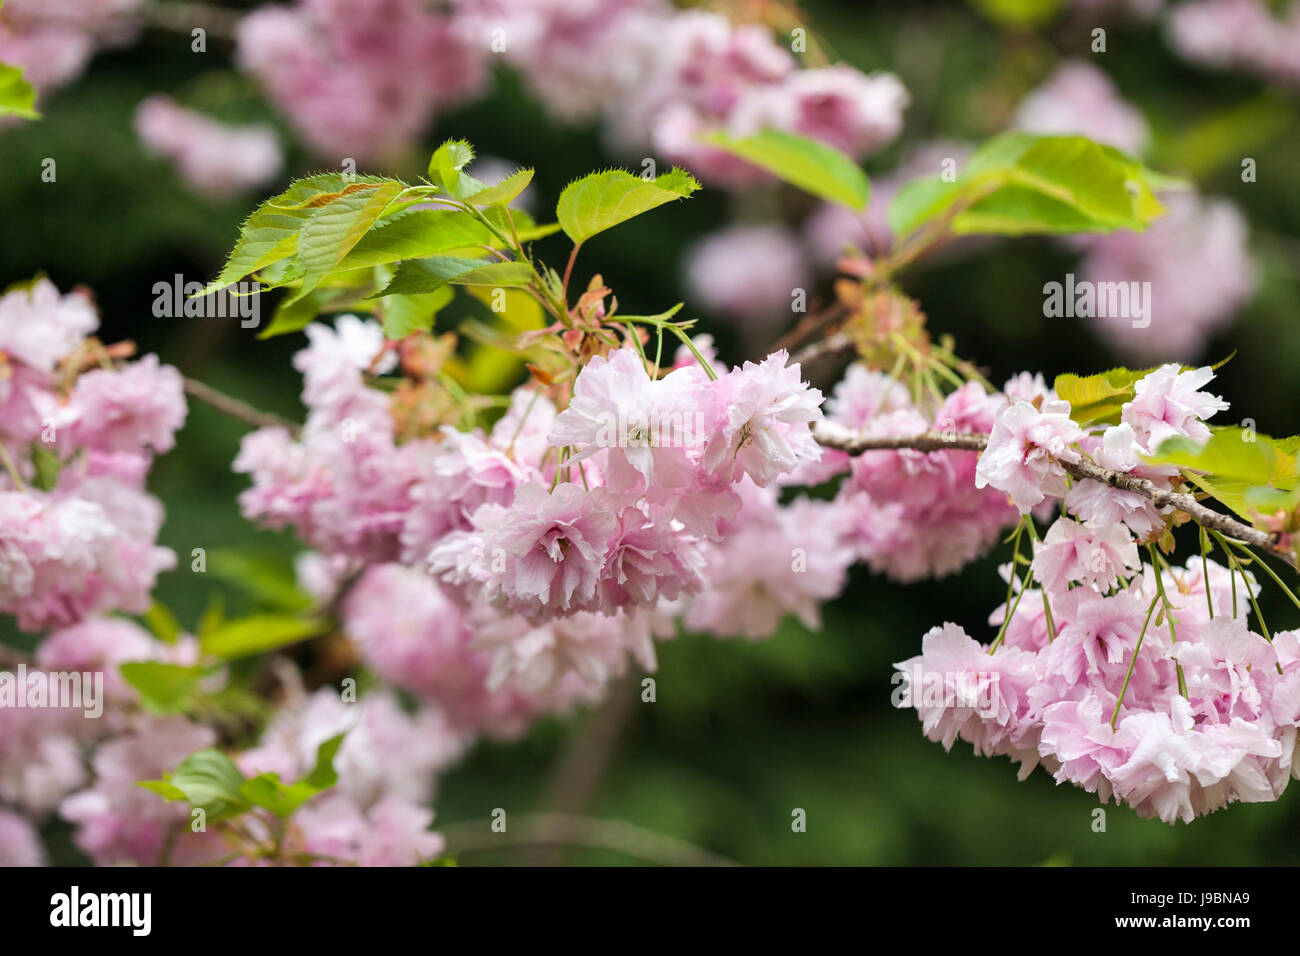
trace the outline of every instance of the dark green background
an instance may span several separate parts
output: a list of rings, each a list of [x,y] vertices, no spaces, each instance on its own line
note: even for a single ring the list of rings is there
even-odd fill
[[[1005,760],[975,759],[962,743],[949,755],[922,738],[914,714],[889,708],[891,663],[913,655],[927,628],[951,619],[978,636],[1001,588],[991,557],[944,581],[899,587],[856,570],[845,596],[827,609],[825,629],[813,635],[792,624],[762,644],[688,636],[661,646],[657,703],[635,705],[587,813],[621,817],[750,864],[1293,863],[1300,838],[1300,790],[1273,805],[1237,806],[1189,826],[1170,827],[1110,806],[1106,834],[1091,830],[1096,798],[1037,773],[1021,784]],[[278,120],[229,66],[229,46],[213,39],[205,56],[189,52],[189,36],[149,30],[135,46],[99,56],[89,74],[45,103],[45,119],[0,133],[1,281],[19,280],[43,269],[63,290],[80,283],[96,291],[106,340],[130,337],[184,371],[267,409],[301,416],[290,354],[303,343],[300,334],[261,343],[231,320],[152,318],[153,285],[181,272],[188,281],[212,276],[256,198],[212,204],[187,193],[166,167],[144,156],[129,129],[139,99],[159,89],[228,120]],[[1238,417],[1253,417],[1262,431],[1290,435],[1300,417],[1298,296],[1300,199],[1294,175],[1300,147],[1295,100],[1245,77],[1202,73],[1174,59],[1154,27],[1111,24],[1107,54],[1094,58],[1146,114],[1156,133],[1154,166],[1193,177],[1206,192],[1232,198],[1248,213],[1261,274],[1260,294],[1201,358],[1216,360],[1238,349],[1217,383]],[[1087,56],[1089,22],[1061,20],[1038,34],[999,27],[962,4],[861,4],[817,3],[810,16],[839,56],[865,69],[893,69],[913,92],[903,142],[939,135],[976,140],[1000,129],[1022,93],[1042,80],[1063,53]],[[1098,370],[1116,362],[1078,320],[1042,317],[1041,285],[1068,270],[1071,259],[1056,242],[1026,240],[1003,243],[960,263],[922,270],[906,280],[938,331],[955,334],[960,352],[990,368],[994,382],[1025,367],[1046,373]],[[245,483],[228,469],[243,427],[195,404],[176,450],[158,463],[150,484],[169,506],[162,541],[186,556],[193,547],[248,550],[286,563],[298,547],[289,536],[258,532],[239,517],[234,497]],[[794,195],[730,197],[708,188],[689,202],[662,209],[587,245],[581,266],[602,272],[627,312],[653,313],[680,299],[679,260],[685,245],[735,214],[775,207],[796,218],[805,206]],[[538,167],[534,193],[546,209],[569,179],[611,162],[596,130],[550,124],[513,76],[499,74],[491,97],[443,118],[404,167],[373,171],[416,176],[432,146],[447,136],[467,137],[484,153]],[[592,722],[584,714],[570,722],[547,722],[518,744],[481,746],[444,781],[437,807],[442,824],[485,817],[494,808],[537,810],[563,747]],[[158,597],[191,626],[220,583],[182,568],[162,577]],[[1268,594],[1264,610],[1275,629],[1297,624],[1297,612]],[[762,348],[717,330],[732,356]],[[1240,158],[1258,159],[1258,183],[1239,182]],[[299,175],[321,164],[294,150],[288,171]],[[580,852],[562,858],[585,862],[621,862],[618,855]],[[898,146],[868,162],[868,171],[889,170]],[[489,851],[462,856],[463,865],[511,859]],[[791,833],[791,810],[807,810],[807,833]],[[57,160],[57,183],[39,180],[44,157]],[[540,248],[553,262],[568,251],[554,238]]]

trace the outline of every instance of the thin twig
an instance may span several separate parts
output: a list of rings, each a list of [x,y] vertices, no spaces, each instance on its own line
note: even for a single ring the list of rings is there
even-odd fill
[[[568,259],[562,279],[562,287],[564,298],[564,303],[567,311],[568,291],[570,282],[576,259],[583,243],[576,242]]]
[[[790,361],[805,366],[822,359],[843,354],[853,350],[855,345],[851,337],[841,332],[810,344],[802,348],[791,357]]]
[[[240,420],[256,428],[269,427],[283,427],[295,432],[299,426],[295,423],[275,414],[261,411],[243,401],[227,395],[200,381],[190,378],[184,378],[184,389],[187,394],[207,404],[225,414]]]
[[[152,0],[139,8],[139,18],[146,26],[190,34],[195,27],[202,27],[215,37],[225,40],[233,40],[243,11],[227,9],[215,4],[182,0],[170,0],[166,2]]]
[[[542,805],[559,817],[579,814],[586,810],[598,788],[614,756],[619,739],[632,714],[639,697],[639,687],[633,677],[627,677],[612,685],[605,700],[591,713],[582,729],[570,738],[551,771],[543,792]],[[551,864],[555,862],[554,854],[543,853],[534,855],[533,862],[540,864]]]
[[[506,832],[493,832],[488,821],[464,822],[438,828],[446,839],[449,853],[461,854],[493,849],[542,845],[560,845],[613,851],[648,862],[671,866],[736,866],[735,862],[674,836],[649,830],[622,820],[584,817],[569,814],[536,813],[509,816]]]
[[[1278,538],[1267,532],[1256,529],[1203,505],[1193,495],[1161,488],[1148,479],[1104,468],[1089,460],[1081,459],[1074,462],[1059,462],[1063,470],[1078,480],[1091,480],[1147,498],[1158,508],[1170,508],[1185,513],[1203,527],[1268,552],[1296,568],[1295,557],[1280,547]],[[877,437],[854,432],[824,420],[813,429],[814,438],[822,445],[856,455],[867,451],[912,449],[924,452],[951,450],[981,451],[987,446],[988,436],[983,434],[955,434],[930,431],[908,437]]]

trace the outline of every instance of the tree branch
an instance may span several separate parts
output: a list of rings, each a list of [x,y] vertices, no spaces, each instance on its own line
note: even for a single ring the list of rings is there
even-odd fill
[[[232,417],[236,418],[256,428],[269,427],[283,427],[293,432],[298,431],[299,425],[275,414],[261,411],[243,401],[227,395],[200,381],[188,377],[183,380],[185,393]]]
[[[463,853],[511,847],[543,845],[563,845],[615,851],[637,859],[669,866],[735,866],[735,862],[673,836],[648,830],[623,820],[582,817],[569,814],[536,813],[510,816],[506,832],[492,832],[486,821],[465,822],[438,828],[447,841],[449,853]]]
[[[1252,527],[1207,507],[1190,494],[1160,488],[1148,479],[1104,468],[1086,458],[1073,463],[1058,462],[1065,471],[1077,480],[1093,480],[1149,499],[1159,508],[1172,508],[1187,515],[1202,526],[1266,551],[1296,569],[1295,557],[1280,547],[1276,536]],[[987,446],[988,436],[983,434],[956,434],[931,431],[908,437],[876,437],[855,432],[824,420],[814,427],[812,435],[819,444],[855,455],[868,451],[910,449],[926,452],[949,450],[981,451]]]
[[[589,714],[583,728],[570,738],[552,770],[543,792],[542,805],[550,810],[552,818],[560,821],[584,811],[598,789],[612,759],[620,736],[633,711],[635,702],[639,700],[639,689],[634,678],[630,676],[613,683],[608,689],[606,699]],[[553,865],[557,862],[555,853],[543,852],[531,854],[533,865]],[[538,845],[553,846],[565,842],[541,840]]]
[[[822,359],[842,355],[853,350],[856,344],[846,333],[840,332],[823,339],[815,341],[803,347],[792,356],[790,361],[805,366],[816,362]]]
[[[213,3],[197,2],[193,0],[151,0],[141,6],[138,12],[139,19],[145,26],[188,34],[196,27],[203,27],[213,36],[223,40],[233,40],[243,11],[227,9]]]

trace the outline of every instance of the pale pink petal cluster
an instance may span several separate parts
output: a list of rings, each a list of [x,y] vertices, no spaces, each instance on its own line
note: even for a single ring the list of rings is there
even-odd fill
[[[628,96],[648,72],[657,55],[662,55],[663,30],[673,14],[672,6],[662,0],[461,0],[456,5],[457,14],[476,43],[494,51],[522,75],[531,94],[555,117],[567,123],[595,118]]]
[[[179,716],[143,718],[136,728],[99,746],[92,761],[93,781],[90,787],[68,796],[60,805],[60,816],[76,825],[73,842],[99,865],[157,865],[166,862],[176,865],[191,865],[220,858],[224,844],[215,830],[204,833],[190,832],[190,808],[182,803],[167,802],[159,795],[139,786],[137,781],[160,779],[193,753],[212,746],[216,740],[213,731]]]
[[[610,114],[611,133],[616,142],[629,150],[649,146],[657,153],[703,177],[727,185],[743,185],[766,179],[755,167],[699,140],[700,133],[721,129],[743,137],[766,127],[786,130],[827,142],[859,158],[879,149],[898,134],[909,96],[893,74],[865,75],[845,64],[800,70],[793,55],[767,28],[754,24],[734,25],[717,13],[693,10],[675,14],[660,31],[660,46],[647,71]]]
[[[976,470],[975,483],[977,488],[991,487],[1003,492],[1023,514],[1047,499],[1063,497],[1066,492],[1066,473],[1061,464],[1078,461],[1081,455],[1075,444],[1085,436],[1071,418],[1069,402],[1045,401],[1040,407],[1025,401],[1017,401],[999,413]]]
[[[1190,362],[1202,356],[1213,337],[1225,330],[1254,294],[1257,286],[1257,269],[1248,247],[1249,229],[1242,211],[1228,199],[1202,197],[1192,192],[1168,192],[1159,197],[1167,212],[1142,232],[1122,230],[1105,235],[1083,236],[1070,241],[1085,252],[1079,268],[1080,279],[1093,283],[1129,283],[1129,290],[1138,290],[1146,304],[1145,315],[1111,315],[1081,320],[1125,357],[1143,362],[1164,361]]]
[[[1022,776],[1039,763],[1057,778],[1132,807],[1141,815],[1188,822],[1232,802],[1276,801],[1290,780],[1295,743],[1300,666],[1292,633],[1275,634],[1273,645],[1248,628],[1244,615],[1234,616],[1229,602],[1216,603],[1212,620],[1203,594],[1179,602],[1172,616],[1178,640],[1174,642],[1168,619],[1143,626],[1155,586],[1149,581],[1106,595],[1088,586],[1048,590],[1056,637],[1034,637],[1035,623],[1007,630],[1003,645],[991,651],[951,623],[926,635],[921,656],[898,664],[912,693],[900,703],[917,708],[927,736],[950,747],[957,738],[971,743],[979,755],[1006,755],[1022,765]],[[957,682],[987,693],[975,701],[933,691],[930,682],[940,687]],[[1164,571],[1165,588],[1177,592],[1201,560],[1194,558],[1187,567]],[[1042,591],[1026,592],[1022,601],[1041,603]],[[1179,692],[1179,664],[1188,694]],[[968,675],[995,675],[981,683]]]
[[[1171,8],[1166,23],[1168,37],[1175,51],[1189,61],[1215,69],[1231,69],[1244,71],[1289,84],[1300,83],[1300,2],[1270,4],[1261,0],[1195,0]]]
[[[1015,116],[1015,126],[1026,131],[1051,135],[1082,135],[1135,155],[1142,154],[1149,136],[1148,126],[1141,113],[1123,99],[1111,78],[1100,68],[1084,60],[1068,60],[1061,63],[1043,84],[1033,90],[1021,101]]]
[[[70,82],[81,74],[97,49],[116,46],[132,38],[136,31],[135,15],[143,0],[8,0],[0,10],[0,62],[21,67],[24,72],[24,78],[43,94]]]
[[[811,287],[811,274],[799,237],[786,227],[773,224],[732,226],[704,237],[691,246],[684,255],[686,284],[692,300],[722,318],[734,322],[757,340],[772,339],[795,313],[801,292],[805,303]]]
[[[348,157],[359,163],[382,160],[421,136],[438,110],[481,92],[486,84],[489,44],[452,15],[415,0],[303,0],[290,6],[266,5],[243,18],[238,26],[236,58],[240,66],[254,77],[312,150],[339,165]]]
[[[89,614],[121,610],[139,613],[147,609],[156,575],[174,564],[173,553],[155,544],[163,518],[161,505],[143,487],[154,455],[170,450],[187,414],[181,375],[152,355],[128,363],[114,363],[90,337],[99,324],[91,298],[82,291],[63,296],[44,278],[0,296],[0,438],[8,465],[0,475],[0,613],[14,614],[23,630],[38,630],[71,624]],[[38,455],[48,464],[42,473],[34,465]]]
[[[1103,592],[1115,587],[1121,578],[1137,570],[1141,564],[1136,545],[1128,528],[1120,523],[1094,526],[1063,517],[1055,522],[1034,550],[1033,567],[1035,576],[1047,591],[1066,591],[1070,582],[1086,583]]]
[[[847,571],[855,556],[853,550],[841,541],[840,510],[834,503],[802,499],[785,508],[779,505],[776,487],[762,488],[747,480],[741,484],[742,507],[719,541],[706,543],[704,576],[709,585],[687,603],[684,620],[689,628],[723,637],[742,636],[752,640],[770,637],[788,615],[794,615],[807,629],[816,630],[821,626],[821,605],[839,595],[846,583]]]
[[[475,630],[466,612],[424,570],[393,564],[372,565],[349,591],[341,612],[346,633],[356,643],[367,665],[388,684],[432,701],[454,726],[465,735],[482,733],[496,738],[518,735],[540,711],[540,702],[519,688],[507,686],[493,690],[487,685],[493,655],[474,644]]]
[[[787,365],[788,355],[782,350],[770,355],[760,363],[747,362],[717,381],[715,403],[725,409],[704,450],[703,464],[709,471],[725,475],[734,483],[743,473],[762,487],[793,471],[803,462],[815,462],[821,458],[820,447],[812,437],[810,426],[821,419],[822,392],[803,383],[799,364]]]
[[[46,855],[38,833],[28,819],[12,811],[0,808],[0,867],[36,867],[45,865]]]
[[[1137,449],[1153,455],[1168,438],[1183,438],[1200,441],[1210,438],[1210,430],[1204,421],[1229,407],[1225,400],[1202,390],[1214,377],[1214,371],[1208,366],[1186,371],[1176,364],[1168,364],[1160,367],[1137,381],[1135,385],[1135,397],[1124,405],[1120,421],[1132,428]]]
[[[134,129],[146,150],[172,164],[180,178],[193,190],[204,195],[219,198],[238,194],[264,185],[277,175],[283,163],[283,156],[274,131],[266,126],[231,126],[184,107],[165,94],[155,94],[139,103],[134,118]]]
[[[1006,755],[1021,765],[1021,777],[1040,764],[1056,778],[1133,808],[1140,816],[1186,822],[1235,802],[1268,802],[1278,799],[1292,775],[1297,728],[1300,724],[1300,642],[1293,632],[1273,633],[1271,641],[1248,619],[1259,586],[1254,574],[1195,554],[1181,567],[1161,558],[1159,566],[1141,561],[1137,545],[1161,537],[1167,518],[1133,493],[1090,479],[1076,482],[1063,499],[1065,511],[1034,544],[1031,565],[1007,564],[1005,575],[1015,574],[1006,600],[988,618],[998,636],[982,644],[951,623],[928,633],[919,656],[896,665],[904,683],[894,703],[916,709],[926,735],[950,748],[958,738],[970,742],[978,755]],[[1169,437],[1206,438],[1206,420],[1227,405],[1204,390],[1214,373],[1168,365],[1144,375],[1120,410],[1121,423],[1072,441],[1075,456],[1087,455],[1100,466],[1169,486],[1170,472],[1143,463],[1141,453]],[[1055,401],[1020,397],[998,414],[998,424],[1013,415],[1016,431],[993,430],[988,455],[997,439],[1026,452],[1047,445],[1029,412],[1052,408]],[[1003,454],[993,475],[1012,494],[1043,485],[1024,462]],[[1034,391],[1027,380],[1014,387],[1018,394]]]
[[[869,567],[896,580],[911,581],[953,573],[986,551],[1017,518],[1003,494],[976,486],[977,451],[923,452],[907,449],[868,451],[853,457],[827,449],[820,466],[803,473],[812,484],[843,470],[849,472],[836,497],[842,538]],[[841,427],[875,437],[911,437],[930,430],[953,434],[988,433],[1006,399],[971,383],[951,393],[937,407],[916,403],[905,387],[885,374],[852,365],[828,402],[828,419]]]

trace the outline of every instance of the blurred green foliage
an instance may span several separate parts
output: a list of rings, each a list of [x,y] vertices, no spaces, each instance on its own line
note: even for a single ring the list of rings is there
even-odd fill
[[[889,707],[891,663],[913,655],[925,630],[950,619],[977,636],[1000,593],[996,554],[948,580],[901,587],[856,570],[845,596],[829,608],[818,634],[792,625],[762,644],[684,636],[661,646],[656,703],[636,703],[589,810],[682,837],[749,864],[1278,864],[1295,862],[1300,840],[1300,792],[1271,805],[1238,805],[1188,826],[1171,827],[1107,806],[1107,832],[1092,832],[1095,798],[1037,772],[1021,784],[1007,761],[978,759],[960,742],[950,755],[922,738],[915,715]],[[152,318],[154,282],[213,277],[255,197],[213,204],[187,193],[167,168],[143,155],[131,131],[132,110],[143,96],[161,89],[225,119],[279,121],[228,65],[228,47],[192,55],[186,37],[150,30],[136,46],[97,57],[88,76],[41,104],[44,118],[0,133],[5,176],[0,181],[0,273],[10,282],[43,270],[62,288],[89,285],[102,307],[105,340],[130,338],[192,375],[269,411],[301,416],[289,355],[303,343],[297,334],[262,342],[232,320]],[[1300,198],[1293,159],[1300,151],[1297,101],[1241,76],[1199,73],[1174,58],[1151,26],[1112,24],[1103,65],[1156,131],[1155,168],[1192,177],[1206,192],[1230,197],[1246,211],[1261,275],[1260,293],[1205,357],[1239,351],[1217,382],[1234,411],[1273,435],[1300,431],[1300,329],[1295,304],[1300,292]],[[1004,127],[1013,105],[1065,54],[1088,56],[1087,31],[1040,3],[825,3],[809,4],[811,21],[839,57],[865,69],[893,69],[912,92],[904,141],[940,135],[976,141]],[[1058,243],[1031,239],[1000,244],[960,262],[925,268],[906,278],[936,332],[955,334],[959,352],[990,368],[994,382],[1025,367],[1046,373],[1099,370],[1116,361],[1079,320],[1042,317],[1041,276],[1067,272],[1070,256]],[[235,498],[245,483],[229,469],[244,427],[195,402],[176,450],[159,462],[150,483],[169,508],[162,542],[179,552],[179,569],[162,577],[158,597],[191,629],[219,591],[233,615],[254,607],[250,597],[188,567],[191,549],[237,551],[286,565],[298,548],[290,536],[258,531],[240,519]],[[733,198],[709,189],[585,245],[578,278],[599,270],[627,312],[651,314],[681,299],[679,268],[683,247],[733,214],[799,215],[805,199],[784,192]],[[385,173],[417,177],[432,147],[447,136],[464,137],[486,154],[538,167],[532,192],[545,210],[571,178],[611,163],[595,128],[566,128],[549,122],[512,76],[500,75],[489,98],[438,120],[421,153]],[[483,820],[498,806],[513,813],[542,808],[548,778],[567,742],[598,718],[546,722],[521,742],[481,745],[442,783],[438,822]],[[754,355],[766,345],[717,326],[724,357]],[[1294,626],[1297,612],[1268,590],[1263,607],[1272,627]],[[556,236],[538,243],[542,257],[563,262],[566,240]],[[466,853],[462,866],[517,859],[509,852]],[[582,851],[563,856],[572,862],[627,862],[615,854]],[[1238,163],[1247,154],[1258,160],[1259,182],[1240,183]],[[292,153],[285,179],[319,167],[300,151]],[[868,172],[889,170],[902,146],[869,161]],[[807,810],[807,833],[791,832],[792,809]],[[39,179],[46,156],[57,161],[57,182]],[[1049,23],[1035,30],[997,23],[1006,9],[1012,21]],[[455,321],[454,305],[439,318],[439,329]],[[66,827],[54,825],[54,839],[66,846]]]

